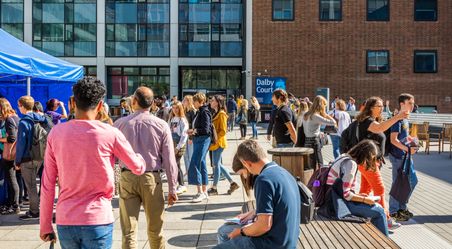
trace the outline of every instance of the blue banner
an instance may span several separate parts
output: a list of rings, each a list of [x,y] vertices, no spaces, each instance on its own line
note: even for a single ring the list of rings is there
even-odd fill
[[[272,104],[272,99],[271,101],[273,91],[277,89],[282,89],[286,90],[286,83],[287,79],[283,77],[256,77],[255,85],[256,89],[256,97],[259,103],[262,104]]]

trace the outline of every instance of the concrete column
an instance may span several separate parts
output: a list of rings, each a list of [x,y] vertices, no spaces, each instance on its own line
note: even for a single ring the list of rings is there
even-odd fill
[[[253,5],[253,1],[251,0],[247,0],[246,3],[246,18],[245,22],[246,28],[246,63],[245,68],[246,80],[245,84],[246,88],[246,98],[249,100],[252,94],[253,80],[252,74],[253,76],[252,67],[252,55],[253,57],[252,50],[252,32],[253,22],[252,24],[253,16],[253,10],[252,12]]]
[[[32,30],[32,10],[33,6],[32,5],[33,1],[24,1],[24,42],[30,45],[32,45],[32,35],[33,37]]]
[[[99,79],[106,84],[107,84],[106,70],[105,61],[105,0],[97,0],[97,58],[96,62],[97,70],[97,78]]]
[[[172,0],[170,4],[170,97],[174,95],[179,95],[179,71],[178,48],[178,19],[179,11],[178,0]]]

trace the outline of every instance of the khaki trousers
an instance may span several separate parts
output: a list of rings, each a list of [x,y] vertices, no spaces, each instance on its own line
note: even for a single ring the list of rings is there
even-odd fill
[[[147,172],[140,176],[135,175],[129,171],[122,171],[120,179],[120,197],[119,201],[120,213],[120,220],[122,232],[122,249],[133,249],[137,248],[137,241],[138,221],[141,204],[143,205],[147,222],[147,233],[151,249],[161,249],[165,248],[165,241],[163,237],[164,198],[160,173]]]

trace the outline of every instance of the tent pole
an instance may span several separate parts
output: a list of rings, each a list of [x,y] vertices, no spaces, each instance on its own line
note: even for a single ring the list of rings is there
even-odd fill
[[[27,95],[30,96],[31,96],[31,77],[27,77]]]

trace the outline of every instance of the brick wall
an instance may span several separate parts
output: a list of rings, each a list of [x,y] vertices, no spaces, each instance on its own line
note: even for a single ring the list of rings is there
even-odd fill
[[[342,22],[319,22],[319,0],[295,0],[295,20],[290,22],[272,21],[272,0],[253,1],[253,73],[263,72],[266,68],[271,76],[288,77],[287,89],[296,95],[314,97],[316,87],[329,87],[331,96],[340,95],[343,99],[352,96],[359,101],[374,95],[391,100],[391,108],[395,108],[396,98],[402,92],[408,92],[415,95],[417,103],[421,105],[436,105],[440,113],[452,112],[452,102],[446,102],[446,97],[452,96],[452,0],[438,0],[438,22],[413,22],[414,0],[390,0],[390,22],[366,22],[366,0],[343,0],[342,13]],[[438,73],[422,74],[413,72],[413,54],[416,49],[433,49],[438,51]],[[366,52],[368,50],[390,50],[390,73],[366,73]]]

